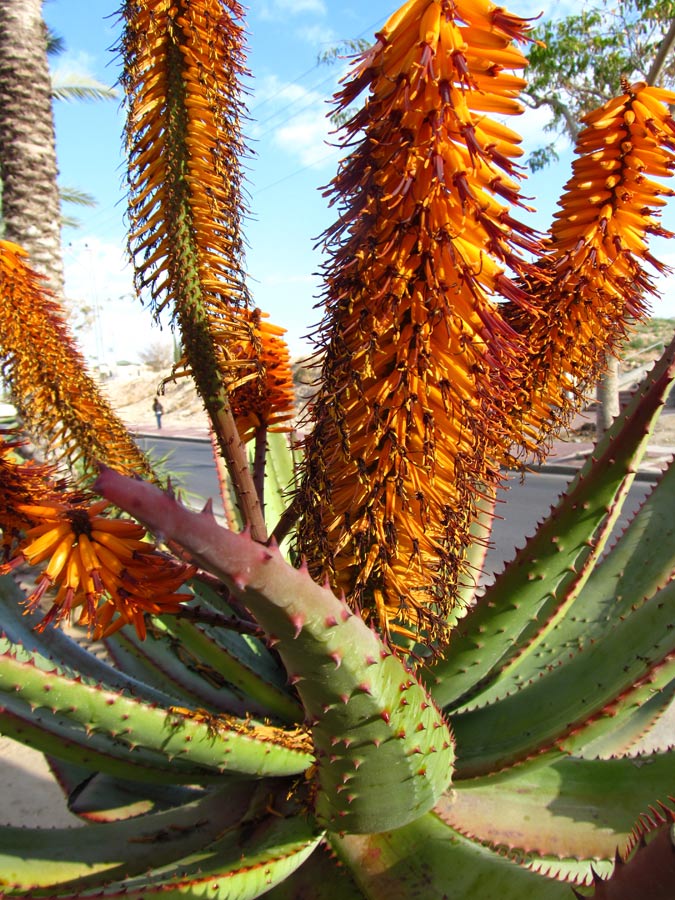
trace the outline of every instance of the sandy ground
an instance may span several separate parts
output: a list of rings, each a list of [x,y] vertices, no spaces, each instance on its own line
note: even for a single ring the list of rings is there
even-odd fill
[[[8,738],[0,737],[0,823],[33,827],[78,827],[81,821],[69,813],[61,790],[54,780],[42,754]],[[153,421],[151,406],[160,377],[152,374],[128,372],[126,378],[104,383],[104,389],[123,420],[130,426],[143,426]],[[167,423],[179,429],[182,423],[192,428],[206,425],[206,418],[199,399],[188,381],[177,384],[169,384],[162,398]],[[653,444],[666,447],[675,446],[675,408],[664,416],[652,440]],[[675,705],[661,722],[655,736],[659,744],[675,744]]]

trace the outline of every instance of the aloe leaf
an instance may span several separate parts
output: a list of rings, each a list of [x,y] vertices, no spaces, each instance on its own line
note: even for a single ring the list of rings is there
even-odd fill
[[[258,641],[251,640],[247,642],[246,636],[232,633],[223,628],[218,629],[196,624],[174,617],[164,617],[156,625],[179,643],[180,647],[189,652],[206,670],[210,670],[210,677],[221,678],[228,684],[232,684],[244,696],[248,711],[254,715],[268,715],[290,724],[296,723],[302,719],[303,711],[299,703],[289,695],[286,687],[277,676],[278,668],[266,665],[269,657]]]
[[[349,869],[335,857],[324,842],[312,854],[306,862],[289,877],[265,895],[266,900],[368,900],[367,896],[359,889]]]
[[[161,784],[188,784],[221,782],[226,776],[203,767],[189,764],[180,759],[170,759],[165,756],[137,747],[130,754],[128,746],[117,741],[111,735],[100,733],[91,733],[71,722],[46,710],[37,710],[18,699],[5,695],[0,698],[0,733],[36,749],[47,755],[57,755],[68,762],[104,772],[117,777]]]
[[[525,897],[541,900],[570,900],[571,893],[569,885],[550,880],[518,866],[497,853],[467,839],[431,812],[402,828],[375,835],[330,835],[330,841],[339,857],[348,865],[368,900],[409,900],[414,897],[429,900],[445,900],[449,898],[496,898],[500,900],[521,900]]]
[[[619,514],[622,504],[665,399],[675,379],[675,339],[631,400],[623,416],[614,423],[549,517],[459,624],[446,651],[429,665],[423,676],[434,697],[442,706],[455,708],[495,682],[508,664],[537,649],[537,637],[561,620],[586,581]]]
[[[32,708],[45,708],[53,716],[67,719],[88,731],[108,732],[121,746],[149,750],[168,761],[216,772],[280,776],[301,773],[312,763],[312,756],[285,739],[283,732],[263,726],[259,732],[253,722],[236,720],[231,717],[203,721],[185,714],[180,709],[151,706],[127,695],[63,675],[46,660],[0,640],[0,694],[27,704]]]
[[[59,629],[48,628],[41,632],[34,631],[41,618],[38,613],[22,612],[21,605],[26,596],[10,576],[0,576],[0,635],[4,634],[12,643],[21,645],[29,650],[35,650],[42,656],[49,659],[63,671],[73,675],[78,674],[104,684],[111,689],[124,690],[135,696],[154,703],[169,704],[173,702],[172,697],[161,688],[166,686],[166,682],[153,688],[144,681],[114,667],[87,650],[71,637]]]
[[[591,896],[596,900],[632,900],[643,897],[653,900],[671,900],[675,881],[675,827],[672,823],[674,817],[671,812],[669,818],[652,830],[651,826],[639,829],[639,845],[627,862],[618,859],[613,871],[606,880],[595,879],[594,892]]]
[[[243,693],[234,689],[222,679],[207,677],[208,669],[175,638],[169,635],[164,627],[154,621],[148,624],[146,640],[140,640],[130,628],[123,634],[112,635],[104,644],[117,664],[134,673],[135,677],[147,680],[158,687],[163,684],[167,691],[177,698],[175,703],[203,707],[242,717],[255,710],[250,710]]]
[[[671,464],[609,553],[597,564],[584,585],[570,596],[565,604],[566,616],[555,618],[550,628],[544,628],[529,645],[526,653],[515,659],[502,671],[489,690],[481,696],[481,702],[490,702],[493,696],[511,692],[537,675],[544,665],[550,667],[563,662],[571,654],[601,638],[608,625],[627,615],[636,604],[646,602],[656,591],[670,580],[675,569],[675,542],[672,538],[675,531],[672,511],[675,507],[675,466]]]
[[[669,740],[655,741],[649,734],[670,707],[675,697],[675,663],[671,660],[667,666],[662,666],[634,689],[625,693],[605,711],[606,715],[596,719],[585,728],[580,736],[565,739],[561,746],[579,756],[590,758],[605,758],[629,754],[646,740],[651,749],[663,750],[675,745],[675,735]]]
[[[594,760],[545,756],[504,772],[466,781],[457,781],[451,794],[447,794],[436,804],[435,811],[446,823],[479,842],[506,848],[510,853],[548,857],[575,858],[595,863],[599,860],[613,861],[617,847],[623,846],[631,834],[635,820],[648,801],[655,803],[675,788],[675,751],[633,758]]]
[[[72,813],[89,822],[107,822],[155,813],[190,803],[198,799],[204,794],[203,790],[186,785],[156,784],[117,778],[81,765],[70,763],[55,757],[48,757],[47,761],[54,776],[66,796],[68,809]]]
[[[268,433],[267,438],[268,449],[266,467],[265,504],[265,517],[269,533],[271,533],[288,506],[289,500],[289,492],[293,487],[296,474],[296,456],[298,451],[291,448],[288,435],[280,433]]]
[[[122,897],[126,900],[143,900],[148,897],[175,898],[190,896],[226,897],[238,900],[255,900],[283,881],[307,860],[321,841],[322,835],[302,816],[284,818],[271,814],[257,818],[252,816],[223,831],[223,836],[204,849],[178,858],[178,862],[156,867],[154,851],[145,846],[145,869],[151,857],[154,871],[112,883],[108,880],[105,887],[90,896],[106,898]],[[82,892],[92,883],[83,879],[70,884],[60,884],[57,890],[31,890],[26,894],[14,892],[8,896],[58,897],[64,900],[78,900],[91,894]],[[117,825],[92,827],[95,832]],[[70,894],[69,886],[78,892]],[[220,803],[228,806],[222,797]]]
[[[409,670],[341,599],[312,581],[306,569],[292,569],[275,547],[258,544],[247,534],[236,534],[218,526],[211,514],[193,513],[151,485],[126,478],[106,469],[98,479],[97,488],[104,496],[173,540],[179,541],[198,563],[219,577],[251,611],[276,647],[303,703],[316,748],[319,785],[316,806],[318,820],[335,829],[370,832],[404,824],[430,808],[451,780],[454,753],[451,734],[437,708]]]
[[[603,634],[602,638],[584,648],[563,665],[549,669],[543,667],[540,676],[526,686],[494,703],[455,714],[452,721],[458,748],[457,777],[471,777],[509,765],[566,740],[565,749],[572,750],[575,744],[584,740],[583,727],[603,712],[611,716],[610,705],[644,679],[661,664],[668,666],[666,676],[669,682],[674,673],[668,658],[675,650],[675,630],[672,625],[675,614],[675,580],[643,605],[638,607]]]
[[[146,871],[150,860],[154,868],[160,868],[183,859],[220,839],[223,834],[235,828],[261,802],[262,790],[270,790],[263,782],[253,791],[249,783],[231,786],[180,808],[132,819],[76,829],[33,829],[0,827],[0,883],[11,888],[11,895],[29,891],[31,896],[39,896],[47,889],[57,890],[58,895],[76,889],[82,891],[133,877]]]

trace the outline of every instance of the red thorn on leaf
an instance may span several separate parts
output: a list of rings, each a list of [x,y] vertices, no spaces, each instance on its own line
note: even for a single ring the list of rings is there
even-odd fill
[[[335,627],[338,625],[337,619],[333,616],[332,615],[325,618],[325,626],[326,628]]]
[[[330,658],[334,661],[336,669],[339,668],[342,663],[342,657],[339,652],[335,651],[334,653],[330,654]]]
[[[209,516],[211,518],[215,518],[213,510],[213,502],[212,498],[208,498],[204,506],[201,511],[201,514]]]
[[[242,573],[237,573],[232,576],[232,580],[238,590],[243,591],[246,589],[247,584],[247,580]]]
[[[305,618],[301,614],[297,614],[292,616],[290,620],[293,626],[294,630],[293,638],[297,639],[301,633],[305,622]]]

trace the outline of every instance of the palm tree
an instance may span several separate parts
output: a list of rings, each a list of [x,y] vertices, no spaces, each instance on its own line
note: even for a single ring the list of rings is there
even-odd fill
[[[63,270],[60,227],[60,203],[57,182],[57,168],[52,107],[52,88],[47,59],[47,37],[42,14],[42,0],[4,0],[0,6],[0,145],[3,149],[0,159],[0,177],[3,187],[3,213],[5,238],[21,245],[27,249],[36,268],[47,277],[51,288],[59,294],[63,292]]]

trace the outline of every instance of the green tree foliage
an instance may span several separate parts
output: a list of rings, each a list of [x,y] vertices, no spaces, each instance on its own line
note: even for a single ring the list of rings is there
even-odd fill
[[[549,143],[536,149],[530,156],[529,165],[532,170],[538,170],[557,159],[556,143],[563,134],[574,140],[579,130],[581,117],[619,92],[622,77],[671,87],[675,81],[675,57],[672,52],[675,35],[675,2],[671,0],[621,0],[617,2],[602,1],[562,19],[544,21],[536,29],[535,36],[541,43],[533,44],[529,53],[528,87],[523,99],[533,109],[547,109],[553,116],[544,130],[553,136]]]

